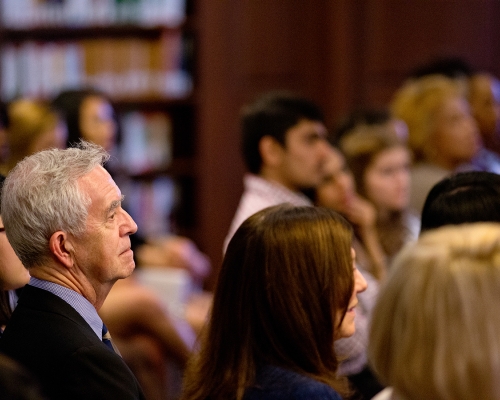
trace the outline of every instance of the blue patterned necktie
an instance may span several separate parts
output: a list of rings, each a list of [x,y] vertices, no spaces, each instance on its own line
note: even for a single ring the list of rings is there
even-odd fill
[[[111,339],[111,336],[105,324],[103,322],[102,333],[102,340],[104,344],[114,352],[120,355],[119,351],[113,343]]]

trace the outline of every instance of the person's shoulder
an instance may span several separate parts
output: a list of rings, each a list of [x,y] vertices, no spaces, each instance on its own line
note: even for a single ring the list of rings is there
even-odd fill
[[[321,382],[315,380],[309,377],[290,370],[275,366],[266,366],[259,371],[256,384],[252,389],[246,393],[245,400],[263,399],[276,400],[285,399],[304,400],[308,399],[327,400],[341,400],[341,396],[331,387]]]

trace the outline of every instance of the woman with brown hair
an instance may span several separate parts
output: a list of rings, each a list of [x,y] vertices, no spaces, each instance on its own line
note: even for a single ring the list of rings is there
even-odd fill
[[[372,125],[360,127],[343,137],[340,143],[341,149],[346,158],[347,164],[355,179],[357,192],[374,206],[376,210],[376,221],[375,225],[381,246],[387,259],[387,265],[390,265],[390,261],[406,242],[416,239],[418,235],[419,225],[419,218],[409,210],[410,192],[410,172],[411,156],[405,142],[397,137],[385,127]]]
[[[320,208],[282,205],[265,209],[248,218],[238,229],[228,245],[215,292],[211,317],[202,340],[200,353],[192,360],[185,378],[183,399],[279,399],[283,398],[308,399],[341,399],[339,393],[345,393],[345,383],[335,375],[338,363],[333,344],[335,340],[353,334],[358,292],[366,289],[366,281],[353,265],[353,254],[351,250],[352,231],[346,220],[334,211]]]

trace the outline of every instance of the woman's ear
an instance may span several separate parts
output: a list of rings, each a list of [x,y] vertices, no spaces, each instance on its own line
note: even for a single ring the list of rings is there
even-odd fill
[[[279,165],[280,161],[281,163],[282,156],[285,150],[281,144],[277,140],[271,136],[265,136],[260,139],[259,145],[259,150],[262,160],[264,166],[269,166],[273,167]]]
[[[68,234],[62,231],[57,231],[53,233],[49,240],[49,247],[51,252],[56,259],[63,265],[67,268],[71,268],[73,264],[73,256],[74,250],[73,245],[71,241],[68,236]]]

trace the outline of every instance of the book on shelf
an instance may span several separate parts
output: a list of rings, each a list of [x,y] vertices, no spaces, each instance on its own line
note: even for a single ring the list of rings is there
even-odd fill
[[[27,41],[18,45],[8,44],[3,46],[1,54],[1,94],[3,100],[9,100],[17,96],[50,97],[63,87],[75,87],[86,85],[98,87],[116,98],[185,98],[192,92],[192,83],[191,72],[183,70],[183,47],[184,43],[181,32],[172,31],[157,40],[131,38],[121,39],[103,38],[69,42],[43,42]]]
[[[119,158],[122,170],[131,175],[139,175],[159,171],[165,171],[172,161],[172,125],[170,117],[164,112],[145,113],[143,112],[136,111],[126,113],[120,117],[120,125],[122,128],[122,134]]]
[[[186,11],[186,0],[181,0],[2,0],[0,3],[3,26],[12,29],[28,29],[38,27],[78,27],[101,26],[120,24],[134,24],[142,26],[157,26],[176,27],[184,23]]]

